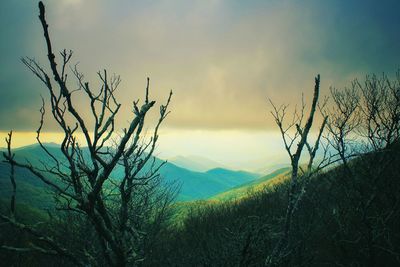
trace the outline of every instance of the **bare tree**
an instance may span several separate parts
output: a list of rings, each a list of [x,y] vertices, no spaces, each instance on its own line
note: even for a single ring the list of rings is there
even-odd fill
[[[44,123],[45,109],[44,100],[41,110],[40,126],[37,131],[37,142],[51,160],[39,167],[27,162],[21,162],[16,160],[11,150],[12,134],[7,138],[8,151],[4,155],[5,161],[11,165],[11,179],[14,190],[10,216],[0,215],[2,220],[29,233],[35,238],[30,247],[22,248],[2,246],[3,249],[18,251],[37,251],[45,254],[65,256],[78,266],[96,265],[96,259],[86,250],[79,255],[73,254],[54,239],[30,226],[15,221],[15,179],[13,171],[15,166],[29,171],[53,190],[62,205],[58,207],[65,211],[82,215],[89,221],[95,232],[101,247],[101,252],[108,266],[122,266],[133,265],[142,259],[137,243],[145,234],[138,218],[147,216],[156,221],[156,215],[150,211],[151,203],[157,203],[159,209],[165,209],[172,196],[167,193],[155,193],[161,185],[158,171],[165,162],[158,163],[152,155],[159,137],[158,131],[160,126],[167,116],[172,93],[170,93],[165,105],[160,105],[159,117],[151,137],[145,139],[144,128],[146,116],[156,103],[149,98],[149,79],[147,79],[144,102],[140,105],[138,100],[133,102],[133,117],[120,135],[115,132],[115,120],[121,106],[115,96],[120,80],[119,76],[109,76],[106,70],[97,73],[102,85],[99,90],[93,90],[75,65],[70,71],[77,82],[78,88],[74,90],[67,81],[72,51],[61,51],[61,63],[59,68],[52,46],[43,3],[39,2],[39,17],[44,33],[51,76],[35,59],[23,58],[22,62],[35,74],[46,87],[50,97],[51,115],[64,135],[60,148],[63,158],[55,156],[41,141],[41,131]],[[86,98],[90,104],[91,121],[84,118],[83,112],[72,100],[75,94]],[[112,177],[117,168],[123,168],[123,175],[117,179]],[[77,134],[84,135],[84,145],[77,142]]]
[[[370,148],[368,149],[378,150],[389,146],[394,143],[399,141],[400,135],[400,71],[397,71],[395,79],[391,80],[384,74],[380,77],[374,75],[366,77],[364,83],[356,82],[360,91],[362,92],[362,102],[360,107],[363,114],[362,127],[362,135],[367,138]]]
[[[348,170],[348,159],[354,154],[356,154],[355,148],[357,140],[355,132],[358,128],[360,124],[360,97],[356,82],[352,82],[351,87],[340,90],[332,87],[330,90],[331,94],[331,99],[333,100],[333,104],[328,113],[329,119],[327,124],[328,126],[328,135],[326,139],[334,150],[338,153],[336,155]]]
[[[388,212],[375,212],[376,206],[381,205],[382,188],[391,182],[388,178],[388,171],[397,158],[396,150],[390,151],[390,147],[399,142],[400,110],[400,85],[399,72],[397,72],[396,79],[391,80],[384,74],[380,79],[375,75],[367,76],[363,84],[357,80],[353,81],[350,88],[338,89],[331,89],[331,94],[333,101],[333,105],[329,113],[329,120],[328,124],[329,134],[327,138],[342,165],[336,170],[338,174],[336,185],[341,189],[349,203],[347,207],[347,216],[336,216],[339,223],[336,235],[341,237],[338,241],[344,252],[347,243],[353,243],[365,248],[360,251],[371,266],[375,266],[379,252],[391,253],[398,256],[392,246],[392,235],[387,222],[395,211],[396,206]],[[348,226],[345,221],[356,213],[359,220],[359,227],[353,231],[358,237],[355,241],[348,238]],[[355,164],[350,164],[351,158],[355,158]],[[395,203],[399,202],[398,197],[393,197]]]
[[[308,136],[312,126],[317,108],[320,90],[320,76],[315,77],[315,83],[313,97],[310,111],[304,125],[303,124],[305,117],[305,104],[303,100],[300,110],[296,109],[290,122],[286,123],[288,105],[275,106],[271,100],[270,101],[273,108],[271,112],[280,131],[283,142],[290,159],[292,169],[291,169],[289,190],[288,203],[286,213],[284,220],[284,227],[282,236],[269,256],[266,261],[266,265],[277,265],[290,254],[290,239],[293,217],[299,202],[304,194],[304,186],[300,187],[299,176],[299,171],[302,170],[300,164],[300,159],[304,148],[306,147],[309,153],[309,161],[307,165],[307,170],[303,172],[309,179],[313,172],[312,169],[315,157],[320,144],[320,140],[328,118],[324,117],[315,142],[314,146],[311,146],[308,141]],[[322,167],[319,163],[318,170]]]

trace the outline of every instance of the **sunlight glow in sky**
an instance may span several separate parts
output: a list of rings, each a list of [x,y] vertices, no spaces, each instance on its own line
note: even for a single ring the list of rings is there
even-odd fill
[[[282,148],[280,136],[275,132],[265,131],[221,130],[193,130],[171,129],[165,129],[160,132],[160,137],[155,156],[164,159],[169,159],[178,156],[201,156],[217,162],[232,169],[242,169],[254,171],[285,162],[287,162],[286,153]],[[29,145],[36,142],[36,133],[32,132],[17,132],[13,134],[13,147],[19,147]],[[60,143],[64,134],[57,132],[46,132],[41,135],[42,142],[48,142]],[[82,135],[78,135],[78,142],[83,143],[84,139]],[[0,137],[7,137],[7,132],[0,132]]]
[[[386,72],[392,74],[399,68],[400,18],[397,13],[400,7],[400,2],[395,0],[378,1],[335,0],[325,1],[309,0],[303,1],[277,0],[263,1],[217,0],[204,1],[166,0],[149,1],[65,0],[49,0],[45,2],[50,30],[55,50],[66,48],[74,51],[73,64],[77,63],[93,86],[97,85],[96,72],[104,68],[121,75],[122,80],[118,95],[124,105],[118,121],[120,128],[129,120],[132,101],[142,97],[147,75],[151,78],[151,95],[161,104],[170,90],[174,91],[170,117],[165,122],[158,152],[166,157],[177,155],[202,155],[229,165],[240,165],[250,168],[254,163],[283,155],[284,151],[269,112],[268,97],[279,103],[294,103],[299,101],[303,91],[307,99],[312,92],[314,76],[321,73],[322,94],[326,94],[331,86],[342,87],[355,78],[363,78],[366,74]],[[39,119],[40,95],[47,96],[42,84],[19,62],[20,56],[33,56],[47,68],[45,48],[39,21],[36,1],[5,0],[0,11],[0,30],[2,37],[0,44],[0,124],[1,137],[10,129],[16,130],[15,145],[19,146],[33,142]],[[58,140],[57,128],[47,119],[45,142]],[[77,103],[86,108],[85,103],[76,98]],[[70,87],[76,86],[71,79]]]

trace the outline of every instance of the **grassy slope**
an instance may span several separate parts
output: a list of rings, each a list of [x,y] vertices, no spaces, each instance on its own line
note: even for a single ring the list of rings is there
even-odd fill
[[[244,184],[219,194],[215,195],[210,198],[212,200],[226,201],[227,200],[237,200],[247,196],[252,192],[257,191],[263,190],[265,187],[269,187],[282,182],[287,178],[287,174],[290,168],[283,168],[275,171],[269,174],[259,178],[255,180]]]
[[[206,208],[210,206],[216,206],[223,205],[226,203],[233,203],[244,200],[252,195],[252,193],[262,192],[263,190],[271,188],[276,185],[280,184],[287,180],[288,176],[287,175],[290,169],[291,168],[282,168],[271,173],[254,180],[228,190],[210,197],[204,200],[181,201],[174,204],[174,214],[172,218],[172,223],[176,225],[180,225],[185,219],[192,210],[196,210],[200,208]]]

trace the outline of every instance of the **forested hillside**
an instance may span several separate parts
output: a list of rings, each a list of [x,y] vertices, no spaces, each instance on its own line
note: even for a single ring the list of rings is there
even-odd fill
[[[281,263],[282,266],[397,266],[400,262],[400,235],[399,231],[400,219],[400,148],[399,146],[377,153],[371,154],[352,160],[350,169],[346,170],[343,166],[338,166],[312,179],[305,188],[307,194],[297,208],[293,231],[291,237],[294,247]],[[279,226],[282,222],[287,205],[287,192],[290,180],[276,178],[280,181],[261,190],[255,190],[239,201],[202,203],[201,207],[192,206],[185,219],[176,226],[164,231],[150,255],[145,261],[145,266],[264,266],[266,253],[273,249],[281,234]]]

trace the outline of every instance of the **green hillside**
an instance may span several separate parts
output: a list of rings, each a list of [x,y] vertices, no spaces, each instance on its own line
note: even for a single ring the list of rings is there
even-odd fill
[[[45,209],[53,207],[53,200],[52,195],[48,188],[45,187],[43,183],[29,172],[25,170],[20,168],[16,168],[17,194],[18,203],[27,205],[41,209]],[[7,200],[7,202],[11,193],[11,186],[9,178],[9,165],[0,161],[0,199]]]
[[[203,200],[181,201],[174,204],[174,214],[172,218],[171,222],[176,225],[181,225],[182,221],[184,221],[192,211],[213,206],[215,207],[223,205],[227,203],[245,200],[245,199],[254,194],[262,192],[266,190],[270,190],[274,186],[284,183],[288,177],[287,175],[290,168],[283,168],[266,175],[223,192],[215,195]],[[215,170],[216,172],[220,172],[220,170]]]
[[[281,168],[267,175],[261,177],[257,179],[243,184],[213,196],[209,199],[214,200],[224,201],[229,200],[238,200],[242,198],[247,196],[253,192],[262,190],[266,187],[269,187],[280,182],[283,182],[286,177],[287,179],[287,174],[291,168]]]
[[[263,175],[248,172],[244,171],[234,171],[223,168],[213,168],[215,169],[208,170],[206,173],[209,175],[213,175],[219,177],[228,184],[235,184],[233,183],[239,184],[243,184],[243,180],[244,181],[248,182],[253,181]]]

